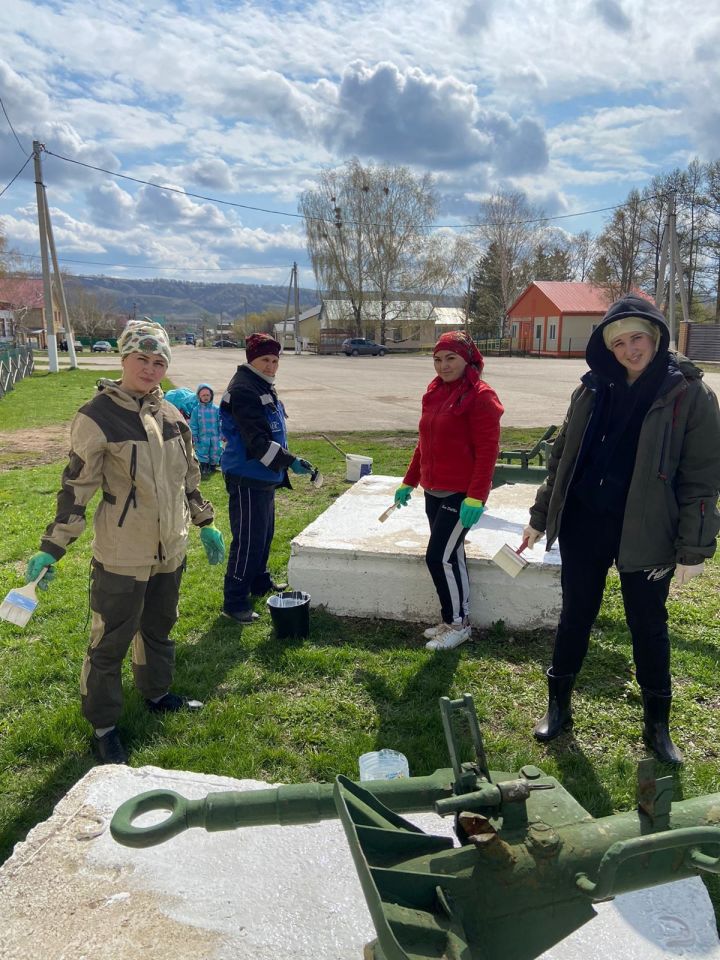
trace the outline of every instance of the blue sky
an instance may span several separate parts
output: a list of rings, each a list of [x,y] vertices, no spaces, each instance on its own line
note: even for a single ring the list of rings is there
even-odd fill
[[[473,221],[482,198],[502,188],[521,189],[549,215],[563,215],[617,204],[660,172],[720,156],[720,17],[707,2],[687,0],[680,13],[668,0],[355,0],[268,2],[117,0],[4,0],[0,28],[0,95],[19,142],[0,113],[0,190],[16,175],[34,138],[45,144],[44,171],[59,257],[70,272],[198,280],[285,283],[293,260],[299,261],[301,285],[314,286],[305,250],[302,222],[295,216],[299,195],[322,170],[350,158],[405,165],[434,175],[441,198],[441,222],[457,225]],[[0,219],[10,245],[30,255],[38,253],[32,162],[0,199]],[[96,172],[68,159],[213,200],[198,199]],[[602,215],[559,220],[567,231],[600,230]],[[228,204],[262,207],[280,214],[261,213]]]

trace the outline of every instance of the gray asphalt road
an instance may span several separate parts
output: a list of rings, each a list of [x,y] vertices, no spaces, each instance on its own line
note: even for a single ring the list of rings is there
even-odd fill
[[[356,357],[283,354],[277,378],[278,391],[288,410],[290,431],[331,431],[417,429],[421,396],[433,373],[431,357]],[[507,426],[544,426],[561,423],[572,391],[586,368],[584,361],[511,357],[486,359],[485,378],[495,389],[505,407],[503,424]],[[201,382],[209,382],[218,395],[222,393],[239,363],[244,362],[244,350],[175,346],[169,376],[179,386],[195,387]],[[119,368],[119,358],[114,355],[80,355],[81,365],[108,369]],[[706,381],[720,394],[720,370],[705,373]]]
[[[434,374],[431,357],[359,357],[302,355],[284,354],[281,360],[277,380],[278,391],[289,413],[289,426],[292,431],[324,430],[329,431],[400,429],[416,430],[422,393]],[[585,367],[582,361],[538,360],[522,358],[487,358],[485,378],[497,391],[506,409],[503,424],[517,426],[540,426],[561,422],[571,393]],[[242,351],[182,348],[173,350],[172,379],[179,385],[195,386],[204,379],[220,392],[226,386],[237,364],[245,359]]]

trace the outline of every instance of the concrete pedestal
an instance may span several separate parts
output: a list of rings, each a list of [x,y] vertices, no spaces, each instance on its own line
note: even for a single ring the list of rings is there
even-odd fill
[[[95,767],[62,800],[49,820],[37,826],[0,869],[0,956],[5,960],[281,960],[361,960],[364,944],[374,939],[374,932],[339,821],[295,827],[261,827],[217,834],[193,829],[159,846],[137,851],[115,844],[107,826],[122,801],[150,789],[170,789],[194,799],[213,791],[258,788],[266,784],[148,767]],[[658,960],[670,957],[720,960],[720,950],[709,899],[699,878],[627,895],[597,906],[599,916],[541,957],[547,960]],[[432,814],[413,818],[423,829],[449,834],[451,825]]]
[[[393,493],[402,480],[398,477],[371,475],[354,484],[292,542],[288,576],[293,587],[311,593],[312,606],[323,605],[331,612],[339,615],[434,623],[439,620],[439,602],[423,558],[429,537],[422,490],[415,491],[408,506],[394,511],[384,524],[377,517],[393,502]],[[543,542],[524,554],[530,565],[514,580],[491,560],[505,542],[515,549],[520,545],[530,506],[535,499],[536,487],[519,484],[501,486],[492,491],[486,512],[466,536],[466,551],[471,590],[470,620],[473,626],[486,627],[501,620],[509,627],[528,629],[555,626],[560,611],[560,558],[556,545],[547,553]]]

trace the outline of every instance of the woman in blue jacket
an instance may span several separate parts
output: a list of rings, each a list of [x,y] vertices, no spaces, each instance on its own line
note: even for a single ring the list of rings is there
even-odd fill
[[[273,582],[267,564],[274,531],[274,495],[277,487],[289,487],[288,468],[297,474],[310,473],[312,467],[287,450],[286,414],[275,390],[274,382],[279,362],[281,344],[268,334],[254,333],[246,339],[246,363],[239,366],[222,399],[220,406],[221,433],[226,443],[220,462],[229,497],[229,513],[232,537],[224,583],[224,615],[240,623],[251,623],[259,618],[251,607],[251,597],[282,589],[287,585]]]

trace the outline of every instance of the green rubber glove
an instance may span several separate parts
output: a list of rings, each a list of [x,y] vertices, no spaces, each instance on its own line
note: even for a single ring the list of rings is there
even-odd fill
[[[200,537],[210,565],[216,565],[222,563],[225,557],[225,548],[224,539],[221,531],[212,524],[204,526],[200,530]]]
[[[290,465],[290,469],[296,474],[309,474],[313,472],[313,466],[305,459],[296,457],[294,461]]]
[[[26,583],[33,581],[38,577],[44,567],[48,568],[44,576],[38,583],[38,588],[42,590],[47,590],[50,582],[54,579],[56,572],[55,564],[56,560],[53,556],[46,552],[40,551],[33,555],[28,562],[25,579]]]
[[[414,487],[404,484],[397,488],[394,494],[394,502],[400,507],[407,505],[411,497]]]
[[[463,501],[460,508],[460,521],[463,527],[468,528],[472,527],[480,518],[484,511],[484,505],[482,501],[467,496]]]

